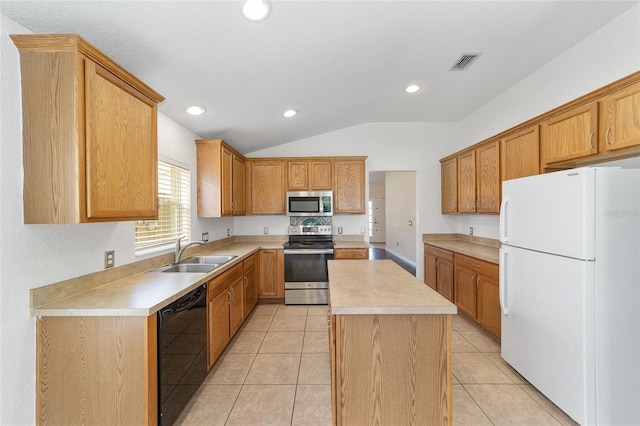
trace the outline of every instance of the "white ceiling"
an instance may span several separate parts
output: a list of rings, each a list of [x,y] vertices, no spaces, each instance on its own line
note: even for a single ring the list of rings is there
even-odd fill
[[[227,1],[0,1],[0,12],[36,33],[77,33],[168,99],[159,107],[160,111],[204,138],[222,138],[244,153],[367,122],[456,122],[638,3],[638,1],[273,1],[269,19],[255,24],[240,17],[241,0]],[[483,54],[467,71],[448,71],[461,55],[469,53]],[[197,118],[186,115],[185,108],[193,103],[207,107],[207,114]],[[420,83],[424,89],[410,96],[403,91],[409,83]],[[298,116],[286,120],[281,114],[290,107],[299,111]]]

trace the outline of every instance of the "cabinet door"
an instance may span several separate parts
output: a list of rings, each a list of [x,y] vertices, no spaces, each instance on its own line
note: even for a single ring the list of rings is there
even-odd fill
[[[453,264],[445,261],[439,258],[436,265],[437,273],[437,291],[449,300],[453,302],[454,300],[454,271]]]
[[[284,258],[283,250],[271,249],[260,251],[259,264],[259,278],[258,282],[259,290],[259,297],[264,298],[279,298],[284,297]]]
[[[606,121],[605,142],[605,150],[613,150],[635,146],[640,146],[640,83],[636,83],[626,88],[620,90],[607,97],[605,101],[605,117]]]
[[[499,338],[501,335],[501,312],[499,300],[499,283],[497,279],[490,278],[483,275],[478,275],[477,280],[477,321]]]
[[[463,213],[470,213],[476,211],[476,166],[475,151],[473,150],[458,156],[458,163],[457,193],[458,197],[458,212]]]
[[[426,284],[432,288],[437,291],[437,257],[432,254],[425,252],[424,260],[425,264],[425,271],[424,280],[425,284]]]
[[[453,158],[441,163],[441,213],[457,213],[458,209],[458,196],[457,179],[458,171],[457,169],[458,165],[457,158]]]
[[[501,176],[502,180],[507,180],[540,174],[539,147],[539,126],[535,125],[529,128],[511,135],[507,136],[501,140],[500,153]]]
[[[245,171],[245,159],[237,156],[233,154],[232,165],[232,199],[233,215],[241,216],[246,214],[246,199],[245,190],[246,186]]]
[[[86,147],[85,159],[86,187],[86,215],[88,221],[113,220],[120,218],[143,219],[153,219],[157,217],[157,115],[155,102],[130,87],[104,68],[89,60],[85,60],[85,113],[86,125],[85,129]]]
[[[230,295],[226,286],[214,288],[211,285],[209,288],[207,309],[208,323],[207,329],[208,335],[208,367],[211,368],[222,353],[229,342],[229,299]]]
[[[245,283],[244,294],[245,305],[244,307],[245,317],[249,315],[257,303],[258,291],[257,285],[258,281],[257,273],[257,269],[254,267],[245,273],[244,279]]]
[[[485,144],[476,149],[476,153],[478,164],[476,185],[477,201],[476,211],[480,213],[499,213],[501,198],[500,184],[499,147],[499,140]]]
[[[309,190],[333,190],[332,180],[333,176],[332,171],[332,164],[331,160],[311,160],[309,166]]]
[[[244,276],[241,276],[229,286],[230,298],[229,325],[229,337],[232,338],[243,323],[244,319]]]
[[[221,216],[229,216],[233,215],[233,170],[234,156],[232,152],[224,147],[222,147],[221,162],[221,177],[220,181],[221,201]]]
[[[365,160],[336,160],[334,163],[334,181],[335,185],[334,194],[334,212],[338,213],[365,214],[364,197],[364,186]]]
[[[252,214],[286,214],[285,197],[285,164],[284,160],[276,160],[272,161],[251,161],[252,172],[251,183],[251,210]]]
[[[460,310],[472,318],[476,318],[476,281],[477,273],[471,270],[457,265],[455,267],[455,275],[454,279],[455,285],[455,303]]]
[[[287,163],[287,191],[304,191],[309,189],[309,161],[305,160],[289,160]]]
[[[551,163],[584,157],[598,152],[598,102],[593,102],[573,109],[544,121],[541,126],[541,159],[543,166]]]

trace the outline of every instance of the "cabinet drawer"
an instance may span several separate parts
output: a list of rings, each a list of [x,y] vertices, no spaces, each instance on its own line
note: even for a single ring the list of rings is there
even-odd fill
[[[244,259],[243,264],[244,270],[245,272],[250,270],[254,268],[255,266],[256,259],[256,255],[254,254]]]
[[[496,279],[497,281],[499,274],[499,266],[495,264],[467,256],[456,253],[455,256],[455,262],[456,266],[460,266],[465,267],[487,277]]]
[[[229,285],[233,283],[238,279],[242,277],[243,273],[243,267],[242,263],[238,263],[238,264],[234,266],[220,275],[212,279],[209,283],[209,290],[208,294],[210,299],[229,287]]]
[[[368,259],[368,249],[334,249],[334,259]]]
[[[454,257],[454,253],[448,250],[443,249],[429,245],[425,245],[425,253],[442,259],[443,260],[453,263]]]

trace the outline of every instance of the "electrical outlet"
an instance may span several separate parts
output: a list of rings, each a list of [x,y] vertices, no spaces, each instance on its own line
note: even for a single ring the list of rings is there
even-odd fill
[[[230,235],[230,230],[231,229],[227,228],[226,233],[227,237],[231,236]]]
[[[104,267],[105,269],[109,268],[114,267],[115,263],[115,252],[114,250],[104,251]]]
[[[338,228],[338,234],[343,234],[343,228],[344,227],[340,226]]]
[[[269,229],[268,227],[264,227],[263,230],[263,234],[267,235],[268,233],[269,235]]]
[[[469,227],[469,235],[473,236],[474,232],[474,231],[473,227]]]
[[[202,241],[207,242],[208,242],[209,238],[209,236],[208,232],[204,232],[203,234],[202,232]]]

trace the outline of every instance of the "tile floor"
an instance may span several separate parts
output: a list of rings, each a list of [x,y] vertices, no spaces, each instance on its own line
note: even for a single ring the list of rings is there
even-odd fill
[[[331,425],[330,383],[326,306],[258,305],[229,345],[177,421],[178,425]],[[576,425],[571,419],[539,393],[501,359],[499,345],[462,316],[456,315],[453,320],[453,425]]]

